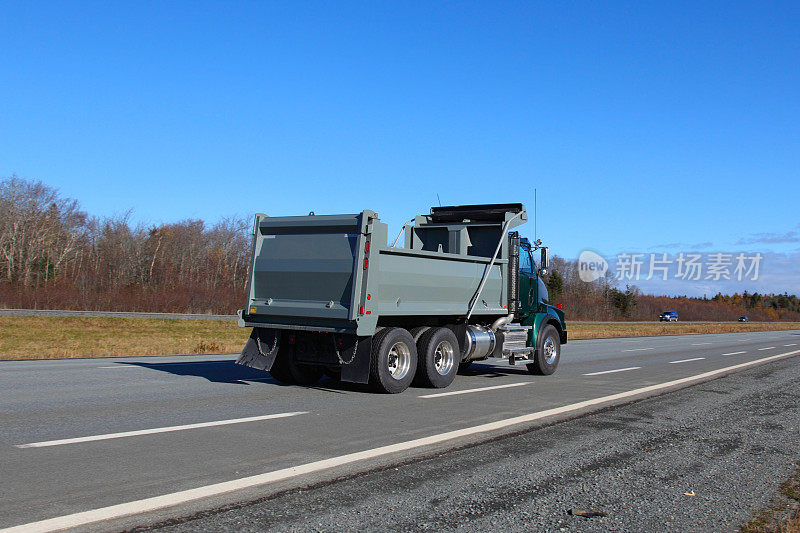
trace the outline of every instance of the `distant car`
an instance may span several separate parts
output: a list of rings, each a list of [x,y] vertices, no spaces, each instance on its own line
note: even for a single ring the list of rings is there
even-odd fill
[[[659,321],[664,322],[664,321],[669,322],[678,322],[678,315],[677,311],[666,311],[662,313],[659,318]]]
[[[740,316],[738,319],[739,322],[749,322],[749,318],[746,316]]]

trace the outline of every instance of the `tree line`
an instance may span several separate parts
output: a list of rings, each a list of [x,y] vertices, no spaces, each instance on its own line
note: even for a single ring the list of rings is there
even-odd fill
[[[243,305],[249,262],[251,221],[229,216],[210,226],[200,219],[157,225],[131,224],[130,214],[112,217],[88,216],[74,199],[62,198],[56,190],[42,183],[13,176],[0,180],[0,307],[219,313],[230,313]]]
[[[800,300],[797,296],[786,294],[768,294],[748,293],[729,295],[718,294],[710,299],[684,296],[671,297],[642,294],[636,286],[630,285],[619,287],[616,279],[610,271],[603,277],[591,283],[580,280],[577,261],[568,261],[556,256],[551,259],[551,269],[545,279],[551,302],[557,304],[562,304],[571,319],[604,321],[623,320],[656,320],[662,311],[677,310],[681,321],[724,321],[737,320],[740,315],[755,321],[800,321]]]
[[[110,217],[91,216],[84,212],[76,200],[61,197],[58,191],[38,181],[25,180],[16,175],[0,180],[0,308],[22,308],[205,313],[232,313],[244,305],[251,241],[251,219],[227,217],[212,225],[193,219],[158,225],[132,224],[129,215]],[[636,286],[619,287],[611,271],[591,284],[580,280],[577,262],[554,256],[546,280],[552,303],[561,303],[572,320],[654,320],[664,310],[677,310],[681,320],[734,320],[742,314],[754,320],[800,320],[800,300],[795,295],[746,293],[729,296],[718,294],[711,299],[643,295]]]

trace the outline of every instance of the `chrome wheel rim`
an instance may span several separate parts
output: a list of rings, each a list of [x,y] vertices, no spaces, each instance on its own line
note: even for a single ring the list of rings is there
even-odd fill
[[[434,366],[438,374],[443,375],[449,374],[454,366],[455,362],[455,351],[451,343],[447,341],[441,341],[436,347],[434,354]]]
[[[552,364],[555,360],[557,356],[557,348],[555,343],[552,338],[549,337],[545,340],[543,349],[545,361],[548,365]]]
[[[397,342],[390,348],[387,359],[387,368],[392,377],[397,380],[401,380],[408,374],[411,364],[411,357],[409,347],[403,342]]]

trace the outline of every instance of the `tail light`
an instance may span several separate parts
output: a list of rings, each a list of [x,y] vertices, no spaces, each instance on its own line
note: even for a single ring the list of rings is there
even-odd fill
[[[560,304],[560,303],[556,305],[557,308],[561,310],[563,310],[563,304]]]

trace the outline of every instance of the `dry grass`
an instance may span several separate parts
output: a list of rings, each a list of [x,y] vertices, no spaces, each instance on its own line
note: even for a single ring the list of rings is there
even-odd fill
[[[623,323],[570,323],[568,320],[567,325],[570,339],[585,339],[648,336],[700,334],[726,333],[800,329],[800,322],[748,323],[729,322],[705,323]]]
[[[0,359],[35,359],[143,355],[158,355],[239,352],[249,336],[249,329],[237,327],[234,322],[186,320],[101,318],[70,317],[66,318],[40,317],[0,317]],[[786,329],[800,329],[800,323],[587,323],[568,323],[570,339],[738,332]]]
[[[157,319],[21,317],[0,317],[0,359],[37,359],[87,357],[237,352],[242,349],[250,333],[249,329],[237,327],[235,322],[196,320],[171,320]]]
[[[780,485],[779,493],[774,499],[769,508],[757,511],[753,519],[741,528],[741,533],[800,533],[800,461],[796,471]]]

